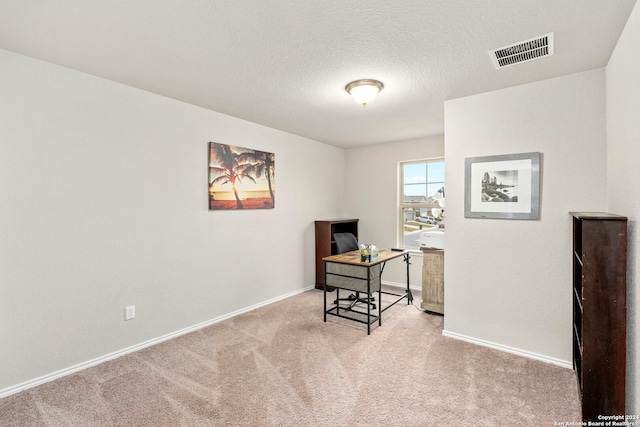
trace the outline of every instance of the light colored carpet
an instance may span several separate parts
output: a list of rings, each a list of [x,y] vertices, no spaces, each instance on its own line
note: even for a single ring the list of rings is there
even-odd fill
[[[371,335],[367,337],[365,325],[332,317],[325,324],[322,319],[322,291],[312,290],[180,337],[0,400],[0,426],[389,426],[552,426],[556,422],[580,421],[580,410],[574,373],[568,369],[448,338],[442,336],[443,318],[426,314],[416,308],[422,299],[416,291],[415,307],[401,302],[384,313],[382,327],[374,326]]]

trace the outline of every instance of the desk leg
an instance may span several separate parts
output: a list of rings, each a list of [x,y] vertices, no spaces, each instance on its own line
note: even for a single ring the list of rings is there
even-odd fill
[[[323,285],[324,295],[324,313],[323,311],[324,319],[325,324],[327,320],[327,304],[326,300],[327,294],[327,284],[326,286],[327,281],[326,264],[326,260],[324,263],[324,281]]]
[[[369,298],[371,297],[371,268],[367,268],[367,296],[368,300],[367,307],[367,334],[370,335],[371,324],[370,320],[371,312],[371,306]],[[381,302],[379,300],[378,305],[381,305]]]
[[[407,288],[406,287],[407,295],[407,301],[408,305],[412,303],[413,299],[412,293],[410,287],[410,255],[411,254],[408,253],[404,254],[404,261],[406,264],[406,272],[407,276],[406,280]]]
[[[381,285],[380,283],[379,292],[379,297],[378,302],[379,300],[378,307],[378,312],[379,326],[381,326],[381,322],[382,304],[382,299],[381,301],[382,295]]]

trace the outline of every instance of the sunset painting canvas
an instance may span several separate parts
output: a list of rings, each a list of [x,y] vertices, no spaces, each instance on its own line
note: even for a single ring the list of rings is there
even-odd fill
[[[275,207],[275,154],[256,150],[213,142],[209,142],[209,171],[208,175],[209,187],[209,210],[252,209],[270,209]]]

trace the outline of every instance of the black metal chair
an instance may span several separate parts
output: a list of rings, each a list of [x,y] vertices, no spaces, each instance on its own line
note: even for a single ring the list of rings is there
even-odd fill
[[[359,246],[356,237],[351,233],[334,233],[333,235],[336,245],[337,254],[348,252],[359,249]],[[351,303],[349,307],[351,307],[358,303],[370,304],[372,309],[376,309],[375,298],[373,296],[364,298],[360,297],[360,292],[355,292],[355,294],[351,294],[346,298],[339,298],[334,301],[334,304],[338,304],[341,301],[346,301]]]

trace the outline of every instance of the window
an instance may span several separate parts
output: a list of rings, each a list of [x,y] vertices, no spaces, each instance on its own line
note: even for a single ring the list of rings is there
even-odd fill
[[[434,159],[432,160],[425,160],[401,162],[399,166],[400,186],[400,192],[398,213],[399,217],[398,243],[401,247],[418,249],[420,245],[420,232],[433,228],[444,227],[444,200],[445,192],[444,188],[445,166],[444,159]]]

